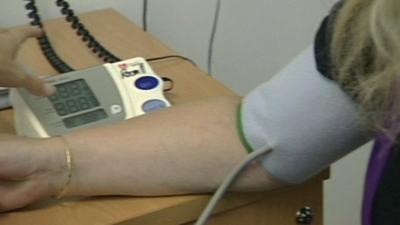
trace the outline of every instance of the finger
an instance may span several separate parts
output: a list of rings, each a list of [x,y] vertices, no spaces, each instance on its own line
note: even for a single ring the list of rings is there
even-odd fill
[[[33,37],[41,37],[43,34],[43,30],[40,29],[40,28],[29,26],[23,26],[25,27],[20,27],[11,29],[7,31],[8,34],[12,36],[18,45],[25,41],[27,39]]]
[[[36,77],[28,75],[24,72],[13,62],[8,60],[9,61],[2,62],[0,68],[0,86],[7,87],[21,87],[25,88],[33,94],[40,96],[49,96],[55,93],[55,87],[47,83],[43,80],[39,79]]]
[[[36,182],[31,180],[31,181],[16,183],[16,184],[0,186],[0,212],[24,207],[36,201],[45,197],[47,192],[45,187]]]
[[[22,81],[22,86],[32,93],[32,94],[40,96],[49,96],[53,95],[56,91],[55,87],[48,83],[42,80],[32,76],[25,76],[25,77]]]
[[[9,211],[7,210],[16,209],[22,207],[23,204],[20,201],[22,200],[18,200],[18,202],[15,202],[15,197],[16,191],[18,193],[20,189],[24,186],[24,182],[11,182],[1,181],[0,184],[0,197],[1,195],[0,202],[0,212]]]

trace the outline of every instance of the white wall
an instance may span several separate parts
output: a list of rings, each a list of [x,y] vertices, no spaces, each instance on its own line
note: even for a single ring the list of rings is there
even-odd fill
[[[227,0],[222,2],[222,9],[216,39],[214,53],[213,76],[239,93],[243,95],[247,93],[257,85],[267,80],[288,62],[300,51],[312,42],[315,31],[321,19],[326,13],[334,0]],[[206,67],[207,49],[214,11],[215,0],[149,0],[149,16],[148,27],[149,31],[181,54],[193,58],[204,70]],[[332,178],[325,184],[325,225],[337,225],[360,224],[359,214],[364,173],[370,146],[366,146],[333,165],[332,170]],[[113,7],[136,23],[141,24],[141,16],[142,0],[90,0],[85,1],[71,0],[71,5],[79,12],[108,7]],[[0,26],[6,27],[27,22],[22,0],[3,0],[0,9]],[[44,18],[59,17],[59,12],[53,5],[54,0],[37,0]]]
[[[213,76],[220,80],[241,94],[245,94],[258,84],[268,79],[287,63],[289,59],[293,57],[306,46],[310,44],[316,29],[329,4],[320,0],[266,0],[262,1],[256,0],[230,0],[222,2],[222,7],[215,45],[214,65]],[[207,47],[213,19],[215,0],[167,0],[153,0],[149,8],[149,15],[151,19],[149,25],[151,32],[183,54],[195,59],[202,67],[206,68]]]

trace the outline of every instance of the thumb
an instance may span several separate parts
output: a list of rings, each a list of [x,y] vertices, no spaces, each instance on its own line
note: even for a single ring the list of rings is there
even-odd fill
[[[14,28],[7,31],[7,33],[13,37],[17,44],[18,45],[22,43],[27,39],[33,37],[41,37],[43,34],[43,30],[40,29],[40,28],[29,26],[24,26],[22,27]]]
[[[10,52],[9,53],[12,58],[14,58],[18,50],[22,43],[26,41],[28,38],[35,37],[39,37],[43,35],[43,31],[40,29],[35,27],[31,27],[23,26],[25,27],[20,27],[11,29],[1,33],[3,35],[9,39],[11,39],[8,43],[10,44],[9,48]]]

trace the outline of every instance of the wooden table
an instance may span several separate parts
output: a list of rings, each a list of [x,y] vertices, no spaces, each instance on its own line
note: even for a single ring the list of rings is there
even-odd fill
[[[128,225],[147,225],[192,224],[208,201],[209,195],[190,195],[188,196],[164,197],[102,197],[67,199],[62,201],[46,200],[24,209],[7,213],[0,214],[0,225],[104,225],[109,224]],[[295,225],[295,214],[298,209],[304,206],[309,206],[314,210],[315,216],[313,224],[322,225],[322,183],[328,174],[324,174],[302,185],[267,192],[245,193],[230,193],[220,204],[209,224],[217,224],[237,225],[241,224],[258,225],[266,224],[277,225]],[[162,56],[176,53],[149,34],[144,32],[130,21],[111,9],[106,9],[81,15],[81,19],[94,36],[107,48],[120,57],[124,59],[140,56],[146,58]],[[225,95],[236,95],[232,91],[217,82],[200,69],[185,61],[178,59],[171,59],[152,63],[151,65],[157,74],[172,78],[175,82],[175,89],[166,95],[173,104],[178,104],[210,96]],[[45,26],[51,41],[59,55],[69,64],[77,69],[98,65],[102,62],[86,48],[63,19],[56,19],[45,22]],[[21,49],[17,59],[38,75],[52,75],[56,73],[41,53],[35,40],[29,40]],[[0,132],[14,133],[12,110],[0,111]]]

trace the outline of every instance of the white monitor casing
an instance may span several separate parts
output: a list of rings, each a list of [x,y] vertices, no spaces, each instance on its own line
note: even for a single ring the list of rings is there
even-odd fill
[[[11,89],[10,96],[14,111],[16,131],[18,135],[31,137],[42,138],[61,135],[67,132],[87,127],[92,127],[118,120],[124,120],[166,107],[170,106],[169,102],[165,97],[163,91],[163,80],[158,76],[154,72],[146,61],[142,58],[135,58],[115,63],[109,63],[96,67],[50,77],[47,80],[55,85],[75,79],[83,79],[88,78],[87,83],[94,86],[93,91],[96,96],[100,95],[100,91],[103,96],[114,96],[103,98],[111,102],[119,102],[115,104],[109,103],[105,110],[110,117],[114,114],[121,114],[117,117],[111,120],[100,120],[72,129],[60,128],[62,125],[62,117],[56,114],[54,108],[46,97],[41,97],[33,96],[23,89]],[[103,79],[94,79],[96,75],[101,78],[97,71],[102,71],[103,75]],[[57,122],[52,122],[46,123],[48,118],[57,118]],[[106,106],[102,103],[102,98],[98,97],[100,102],[99,108]],[[50,124],[55,124],[59,128],[49,129]],[[112,83],[109,78],[105,79],[107,75],[111,77]],[[36,107],[44,104],[45,107]],[[45,113],[51,115],[46,117]]]

